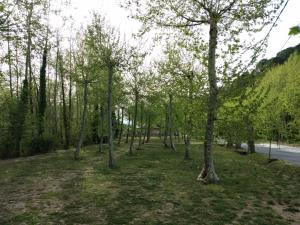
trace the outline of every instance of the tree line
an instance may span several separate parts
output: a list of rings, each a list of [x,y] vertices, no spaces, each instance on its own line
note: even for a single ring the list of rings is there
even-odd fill
[[[108,167],[114,167],[114,145],[123,142],[128,143],[128,155],[142,148],[144,143],[149,142],[154,129],[161,139],[164,146],[176,152],[176,141],[182,140],[185,146],[184,158],[189,159],[191,138],[204,139],[204,165],[198,179],[207,182],[217,182],[219,178],[214,168],[212,149],[215,134],[227,138],[229,145],[242,143],[245,136],[240,127],[245,125],[250,152],[253,151],[256,127],[254,120],[262,111],[260,99],[265,99],[270,92],[257,86],[256,74],[263,74],[267,70],[262,70],[247,68],[247,72],[243,71],[245,63],[242,52],[249,49],[255,51],[251,61],[253,65],[257,52],[262,50],[262,45],[255,45],[247,39],[243,40],[243,34],[254,34],[273,22],[274,17],[282,4],[282,0],[263,0],[254,2],[250,0],[215,1],[214,5],[211,1],[153,1],[141,4],[130,0],[123,6],[131,12],[132,17],[140,21],[142,26],[139,38],[154,30],[163,44],[163,56],[152,60],[151,65],[146,65],[145,60],[149,55],[140,44],[134,44],[122,39],[118,30],[110,25],[103,16],[94,13],[88,25],[77,30],[73,36],[66,38],[61,35],[61,30],[52,27],[49,21],[50,15],[60,13],[54,6],[55,0],[17,0],[5,1],[0,5],[1,21],[1,45],[6,49],[1,56],[1,68],[0,123],[1,130],[0,141],[0,158],[7,158],[31,155],[47,152],[54,149],[75,147],[74,158],[79,160],[81,145],[99,144],[99,152],[103,152],[103,143],[107,143],[109,156]]]

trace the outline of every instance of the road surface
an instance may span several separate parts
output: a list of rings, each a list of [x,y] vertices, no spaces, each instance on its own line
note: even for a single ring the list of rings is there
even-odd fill
[[[300,147],[293,147],[284,145],[280,145],[280,147],[277,146],[277,144],[272,144],[271,147],[272,147],[271,154],[271,158],[274,158],[283,160],[291,164],[297,165],[300,166]],[[256,152],[259,153],[267,155],[269,154],[269,144],[257,144],[255,145],[256,149]],[[243,143],[242,147],[247,149],[247,145]]]

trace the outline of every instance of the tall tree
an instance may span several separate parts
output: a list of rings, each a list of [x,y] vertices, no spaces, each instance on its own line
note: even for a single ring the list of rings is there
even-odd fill
[[[204,145],[204,165],[198,179],[207,182],[217,182],[219,179],[215,171],[213,160],[212,150],[214,127],[214,121],[216,120],[217,100],[218,92],[216,68],[216,54],[218,38],[222,37],[223,43],[229,47],[230,43],[229,36],[232,37],[232,34],[238,34],[242,32],[249,32],[256,31],[270,22],[271,15],[278,9],[283,0],[261,0],[253,2],[252,0],[243,0],[239,1],[235,0],[227,1],[223,0],[213,1],[203,1],[187,0],[183,1],[175,0],[177,1],[158,0],[142,2],[129,0],[127,6],[133,9],[133,16],[144,23],[144,31],[150,30],[154,28],[174,28],[184,32],[186,34],[195,35],[200,33],[198,27],[208,27],[209,31],[208,52],[208,76],[209,90],[207,118]]]

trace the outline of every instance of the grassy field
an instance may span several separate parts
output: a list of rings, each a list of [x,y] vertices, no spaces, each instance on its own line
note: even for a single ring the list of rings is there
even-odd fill
[[[125,224],[168,224],[172,225],[183,224],[276,224],[300,224],[300,167],[294,167],[279,161],[268,164],[263,156],[255,154],[246,156],[239,155],[231,150],[215,146],[215,164],[217,172],[222,181],[216,185],[205,185],[196,180],[202,164],[202,146],[198,144],[193,144],[191,155],[193,159],[188,161],[183,161],[183,145],[178,145],[178,152],[172,152],[168,149],[163,148],[161,143],[155,142],[144,145],[143,150],[136,151],[132,157],[127,155],[128,145],[115,146],[115,153],[117,157],[117,166],[113,169],[107,169],[107,154],[100,155],[97,151],[97,146],[90,146],[83,149],[81,161],[73,161],[73,151],[59,151],[45,155],[10,160],[0,161],[0,225],[27,224]]]

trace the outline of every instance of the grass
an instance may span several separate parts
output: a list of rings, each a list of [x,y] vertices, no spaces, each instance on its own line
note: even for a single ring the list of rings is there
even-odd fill
[[[183,145],[177,145],[178,151],[173,153],[168,149],[163,148],[161,143],[154,141],[153,143],[144,145],[142,150],[136,151],[132,157],[127,154],[128,146],[124,144],[120,146],[115,145],[116,165],[112,170],[107,167],[107,154],[100,155],[97,151],[97,146],[89,146],[83,149],[81,161],[73,161],[73,151],[58,151],[50,154],[12,160],[0,161],[0,224],[114,224],[207,224],[211,225],[226,224],[300,224],[300,168],[284,164],[281,160],[269,164],[264,156],[256,154],[242,156],[228,149],[215,146],[214,154],[216,171],[221,179],[221,183],[216,185],[205,185],[196,180],[202,166],[202,145],[194,144],[191,151],[192,160],[183,161]]]

